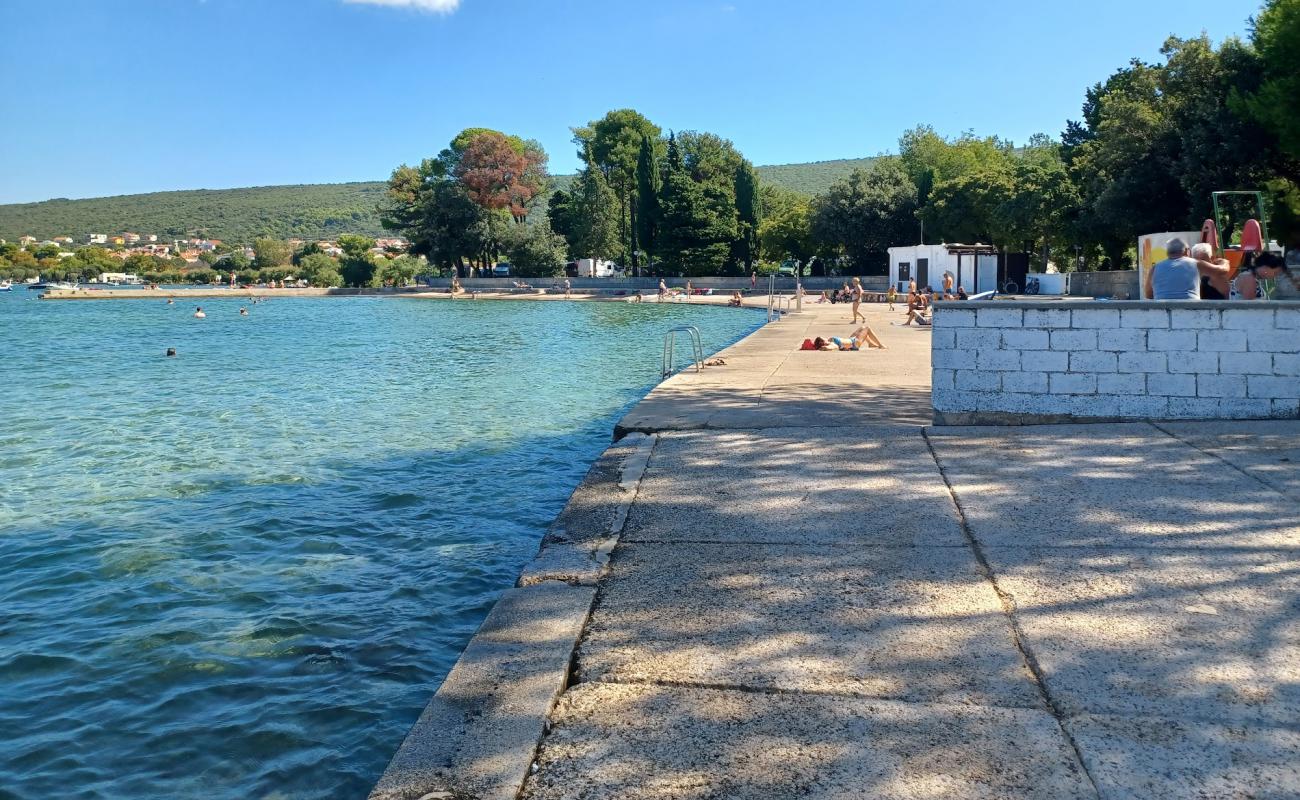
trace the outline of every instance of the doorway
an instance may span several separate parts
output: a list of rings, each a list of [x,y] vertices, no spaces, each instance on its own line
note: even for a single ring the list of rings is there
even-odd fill
[[[928,259],[917,259],[916,263],[917,271],[917,278],[918,290],[930,285],[928,271]]]
[[[898,269],[898,280],[897,291],[906,293],[911,279],[911,262],[904,262],[899,264]]]

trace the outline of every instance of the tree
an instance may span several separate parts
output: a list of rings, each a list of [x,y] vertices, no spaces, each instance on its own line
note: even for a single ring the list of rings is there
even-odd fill
[[[870,172],[856,170],[846,179],[837,183],[814,201],[811,226],[814,237],[819,243],[844,253],[860,271],[879,270],[888,247],[914,241],[916,237],[917,188],[898,159],[881,159]]]
[[[636,205],[637,237],[641,250],[653,257],[656,252],[660,217],[659,196],[662,186],[659,167],[659,159],[656,153],[655,140],[647,135],[642,137],[636,169],[637,185]],[[634,265],[639,266],[639,261],[634,253]]]
[[[534,197],[546,187],[546,156],[540,145],[490,130],[476,130],[460,147],[450,172],[463,187],[471,200],[480,207],[491,210],[508,209],[515,221],[521,223],[527,219],[529,205]]]
[[[616,255],[619,246],[618,213],[617,199],[605,179],[603,171],[589,164],[581,173],[574,188],[573,251],[576,257],[601,259]]]
[[[734,183],[735,200],[738,219],[738,233],[736,255],[746,271],[752,270],[758,253],[759,245],[758,233],[760,225],[761,214],[759,196],[759,181],[753,166],[746,160],[736,167]]]
[[[572,194],[558,188],[552,195],[548,203],[547,218],[551,230],[558,235],[562,236],[572,250],[577,251],[575,245],[578,227],[575,201]]]
[[[544,223],[536,223],[517,227],[512,231],[507,247],[507,253],[511,264],[512,274],[522,277],[557,277],[563,275],[566,261],[566,241],[555,233]]]
[[[1292,161],[1300,161],[1300,120],[1294,112],[1295,99],[1300,96],[1300,16],[1300,3],[1295,0],[1266,0],[1260,12],[1252,21],[1252,41],[1260,61],[1262,80],[1255,86],[1242,88],[1236,101],[1274,136],[1281,151]]]
[[[690,276],[717,274],[729,259],[731,245],[735,237],[734,198],[728,215],[724,207],[727,199],[716,183],[696,179],[675,136],[670,136],[663,174],[663,185],[659,200],[660,226],[658,249],[664,264],[671,270]],[[697,165],[706,166],[702,159]],[[701,176],[707,178],[707,174],[701,171]]]
[[[370,251],[375,245],[375,240],[369,237],[352,234],[345,234],[338,237],[339,247],[344,251],[340,263],[340,270],[343,280],[347,285],[360,287],[369,286],[374,278],[376,263]]]
[[[425,265],[419,258],[408,255],[401,255],[395,258],[386,260],[378,267],[376,276],[380,285],[391,285],[395,287],[409,286]]]
[[[630,260],[634,267],[639,266],[638,249],[639,224],[637,220],[638,204],[635,200],[638,192],[637,167],[643,140],[660,141],[661,129],[635,110],[621,109],[609,112],[602,118],[574,130],[574,143],[580,147],[579,155],[600,170],[613,191],[617,201],[617,228],[620,262],[626,264]]]
[[[793,259],[805,264],[809,262],[817,250],[811,230],[811,219],[812,205],[810,199],[792,192],[785,192],[788,197],[776,202],[770,200],[764,204],[764,210],[758,233],[765,259]]]
[[[291,248],[287,242],[269,238],[259,238],[254,240],[253,247],[255,255],[254,263],[260,269],[281,267],[289,264],[293,253]]]
[[[341,286],[343,282],[336,260],[323,253],[312,253],[303,257],[298,264],[298,276],[308,281],[312,286],[323,287],[334,287]]]
[[[123,263],[123,269],[126,273],[141,275],[148,272],[152,272],[156,271],[158,266],[151,255],[144,253],[130,253]]]

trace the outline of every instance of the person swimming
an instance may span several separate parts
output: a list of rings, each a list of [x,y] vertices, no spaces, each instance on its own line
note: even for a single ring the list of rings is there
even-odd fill
[[[205,312],[203,311],[201,307],[196,307],[196,311],[193,316],[196,318],[205,318],[206,316]]]
[[[239,314],[242,316],[248,316],[248,312],[246,308],[242,306],[239,310]]]
[[[172,298],[168,298],[167,303],[169,305],[173,305],[174,303],[174,299]]]
[[[167,348],[166,353],[166,357],[174,357],[178,354],[175,348]]]

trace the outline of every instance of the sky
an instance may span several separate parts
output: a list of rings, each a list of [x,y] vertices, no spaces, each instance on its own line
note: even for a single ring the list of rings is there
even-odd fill
[[[1167,35],[1245,36],[1259,0],[988,0],[516,0],[0,0],[0,91],[7,102],[0,128],[0,203],[197,188],[382,180],[398,165],[434,155],[463,127],[490,127],[542,142],[556,175],[577,171],[571,129],[617,108],[634,107],[665,129],[710,131],[730,139],[756,165],[861,157],[896,151],[900,133],[922,122],[951,137],[967,130],[1023,142],[1036,132],[1058,135],[1079,113],[1085,90],[1136,57],[1154,62]]]

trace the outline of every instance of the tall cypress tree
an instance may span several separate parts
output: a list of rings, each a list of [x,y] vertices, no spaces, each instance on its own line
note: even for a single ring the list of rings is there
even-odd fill
[[[659,195],[662,186],[658,162],[654,154],[653,142],[649,136],[643,136],[638,157],[637,170],[636,230],[641,248],[652,258],[657,251],[657,237],[660,216]]]
[[[737,242],[737,256],[744,264],[747,271],[752,270],[757,253],[757,233],[760,222],[760,208],[758,188],[758,179],[753,167],[748,161],[742,161],[737,167],[735,177],[735,192],[739,231]]]
[[[658,234],[658,250],[666,264],[682,273],[693,276],[715,274],[727,262],[731,237],[726,235],[727,222],[721,219],[716,209],[719,205],[716,187],[706,186],[696,181],[685,164],[675,137],[670,136],[659,201],[660,219]]]

